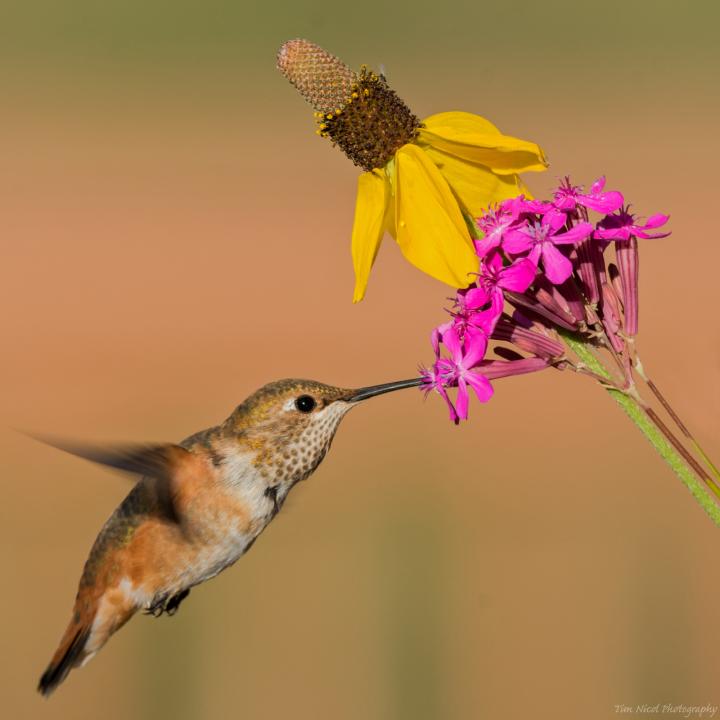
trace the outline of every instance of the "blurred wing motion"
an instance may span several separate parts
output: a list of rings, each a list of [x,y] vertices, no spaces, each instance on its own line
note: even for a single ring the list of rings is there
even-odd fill
[[[175,444],[156,444],[107,447],[92,446],[45,436],[30,435],[35,439],[60,450],[95,463],[136,475],[153,479],[159,513],[166,519],[181,524],[181,516],[176,505],[173,478],[176,470],[191,453],[187,450]]]

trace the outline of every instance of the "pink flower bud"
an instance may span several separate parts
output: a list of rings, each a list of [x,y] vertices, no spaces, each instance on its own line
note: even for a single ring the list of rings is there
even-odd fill
[[[618,299],[611,285],[605,282],[602,286],[602,298],[603,324],[609,339],[613,347],[616,352],[621,352],[624,347],[624,341],[618,334],[620,327],[621,313]]]
[[[489,380],[535,372],[549,367],[548,361],[541,358],[533,357],[516,360],[504,361],[485,361],[481,364],[480,368],[484,376]]]
[[[622,283],[619,276],[619,271],[616,265],[611,262],[608,266],[608,273],[613,288],[617,296],[622,311],[624,308],[624,300],[622,287]]]
[[[624,329],[626,334],[630,336],[636,335],[638,330],[638,289],[639,267],[638,245],[636,237],[632,236],[629,240],[616,242],[616,255],[624,302]]]
[[[491,338],[498,340],[512,343],[522,350],[547,359],[562,357],[565,349],[561,343],[542,334],[520,327],[504,315],[497,324]]]

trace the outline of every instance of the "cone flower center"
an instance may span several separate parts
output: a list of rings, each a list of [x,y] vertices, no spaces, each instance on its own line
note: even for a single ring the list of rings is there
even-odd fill
[[[335,57],[318,46],[305,40],[294,40],[283,45],[278,56],[278,68],[316,110],[315,115],[318,122],[318,134],[329,139],[343,151],[352,162],[366,171],[384,168],[402,146],[414,140],[420,127],[420,121],[389,86],[384,78],[364,67],[357,74]]]

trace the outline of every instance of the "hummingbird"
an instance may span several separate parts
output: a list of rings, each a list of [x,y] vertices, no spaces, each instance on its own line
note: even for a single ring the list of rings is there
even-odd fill
[[[287,379],[269,383],[245,399],[223,423],[192,435],[178,444],[138,445],[106,449],[50,440],[49,444],[83,458],[141,476],[101,529],[84,566],[69,624],[38,686],[38,692],[48,697],[75,667],[85,665],[126,622],[141,609],[154,616],[173,615],[193,587],[219,574],[245,554],[281,509],[291,489],[314,472],[327,453],[342,418],[361,401],[388,392],[423,384],[419,378],[354,389],[344,389],[309,380]]]

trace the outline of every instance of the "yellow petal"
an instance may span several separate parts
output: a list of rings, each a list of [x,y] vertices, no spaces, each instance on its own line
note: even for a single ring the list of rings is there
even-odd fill
[[[478,263],[469,234],[456,200],[446,182],[436,167],[423,150],[409,143],[398,150],[395,157],[395,228],[396,239],[404,256],[414,265],[431,276],[453,287],[466,287],[470,281],[469,274],[478,271]]]
[[[462,209],[474,217],[481,215],[492,204],[523,194],[528,198],[532,197],[517,174],[500,175],[496,174],[484,166],[469,162],[433,148],[425,148],[424,152],[436,165],[458,199]]]
[[[381,170],[362,173],[358,179],[358,183],[354,221],[352,233],[352,255],[356,278],[353,302],[359,302],[364,296],[371,268],[375,260],[384,231],[386,209],[389,204],[389,189],[387,180]]]
[[[424,120],[418,135],[418,144],[423,147],[429,146],[467,160],[487,166],[497,173],[506,174],[545,170],[548,164],[542,150],[537,144],[501,134],[490,122],[480,116],[463,112],[446,112],[431,116]]]

